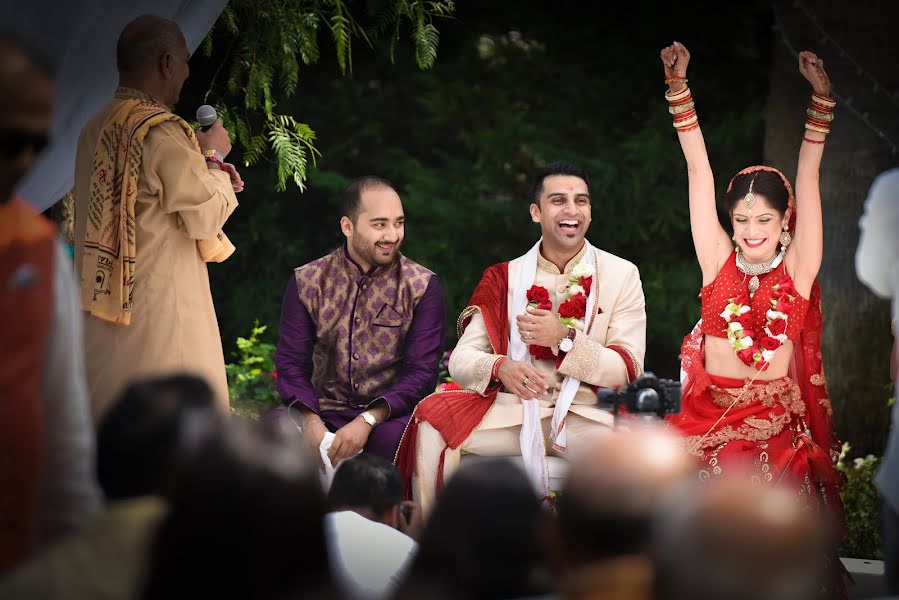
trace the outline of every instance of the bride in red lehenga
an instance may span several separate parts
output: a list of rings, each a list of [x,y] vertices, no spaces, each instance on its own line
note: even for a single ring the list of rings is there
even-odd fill
[[[678,42],[660,51],[669,89],[666,95],[688,169],[691,230],[703,277],[701,319],[682,346],[682,412],[669,420],[682,433],[687,450],[698,460],[701,480],[714,480],[731,472],[746,473],[758,484],[795,487],[803,503],[832,517],[841,539],[846,529],[839,491],[840,477],[834,467],[841,447],[833,431],[831,407],[823,375],[820,348],[822,319],[817,275],[822,261],[823,231],[819,184],[819,167],[835,104],[823,62],[810,52],[800,53],[799,70],[814,88],[798,161],[795,199],[789,181],[776,169],[764,166],[746,167],[730,181],[725,199],[735,233],[730,238],[717,218],[713,176],[685,74],[690,53]]]

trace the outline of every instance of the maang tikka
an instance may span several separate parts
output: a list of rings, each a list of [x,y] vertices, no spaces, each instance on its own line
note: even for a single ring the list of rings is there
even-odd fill
[[[746,207],[751,211],[756,201],[755,195],[753,191],[753,188],[755,176],[753,176],[752,180],[751,178],[749,189],[746,195],[744,196],[743,201]]]

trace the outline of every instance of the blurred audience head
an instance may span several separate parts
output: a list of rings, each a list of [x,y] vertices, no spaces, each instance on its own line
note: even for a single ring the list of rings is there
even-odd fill
[[[150,494],[167,495],[173,487],[180,455],[193,438],[219,425],[220,421],[214,407],[213,392],[207,383],[201,379],[190,375],[178,375],[140,380],[130,385],[100,423],[97,434],[97,477],[106,497],[111,500],[122,499]]]
[[[652,524],[664,497],[687,482],[693,469],[680,440],[657,425],[635,424],[630,430],[620,429],[596,435],[582,444],[572,457],[566,484],[557,504],[560,550],[554,553],[570,567],[627,555],[648,555]]]
[[[315,465],[302,449],[273,434],[267,435],[254,423],[232,422],[227,431],[206,441],[197,451],[187,467],[173,498],[169,514],[161,524],[152,548],[143,599],[198,598],[270,600],[291,597],[301,593],[318,597],[327,596],[332,587],[324,530],[325,499]]]
[[[707,487],[694,488],[669,504],[667,514],[659,521],[657,538],[654,545],[657,568],[657,597],[662,600],[810,600],[820,597],[824,579],[826,533],[822,516],[807,509],[794,488],[768,488],[752,485],[748,479],[732,478]]]
[[[41,152],[48,145],[53,101],[52,73],[48,62],[34,50],[11,34],[0,32],[0,203],[5,203],[10,199],[17,184],[26,175]]]
[[[543,533],[549,518],[543,510],[532,486],[524,472],[508,460],[499,458],[484,458],[462,466],[447,483],[426,525],[417,554],[409,574],[409,585],[431,586],[442,590],[455,598],[482,599],[523,597],[546,593],[550,587],[550,576],[544,560]]]
[[[352,510],[370,519],[397,528],[399,518],[398,511],[403,497],[403,490],[398,471],[392,463],[381,457],[368,453],[364,453],[341,462],[334,475],[328,495],[328,506],[331,511]]]

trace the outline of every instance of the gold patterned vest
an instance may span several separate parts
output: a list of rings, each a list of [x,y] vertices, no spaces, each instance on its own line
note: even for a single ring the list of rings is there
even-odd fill
[[[344,247],[295,270],[299,298],[315,325],[316,342],[313,354],[313,371],[312,382],[322,410],[339,410],[364,407],[390,389],[400,375],[405,340],[411,324],[414,310],[427,289],[433,272],[401,255],[390,265],[366,274],[347,256]]]

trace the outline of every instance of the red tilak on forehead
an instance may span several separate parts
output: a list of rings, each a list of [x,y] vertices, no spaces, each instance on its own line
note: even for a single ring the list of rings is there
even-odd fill
[[[573,192],[574,190],[573,186],[569,185],[567,188],[567,189],[569,192]]]

